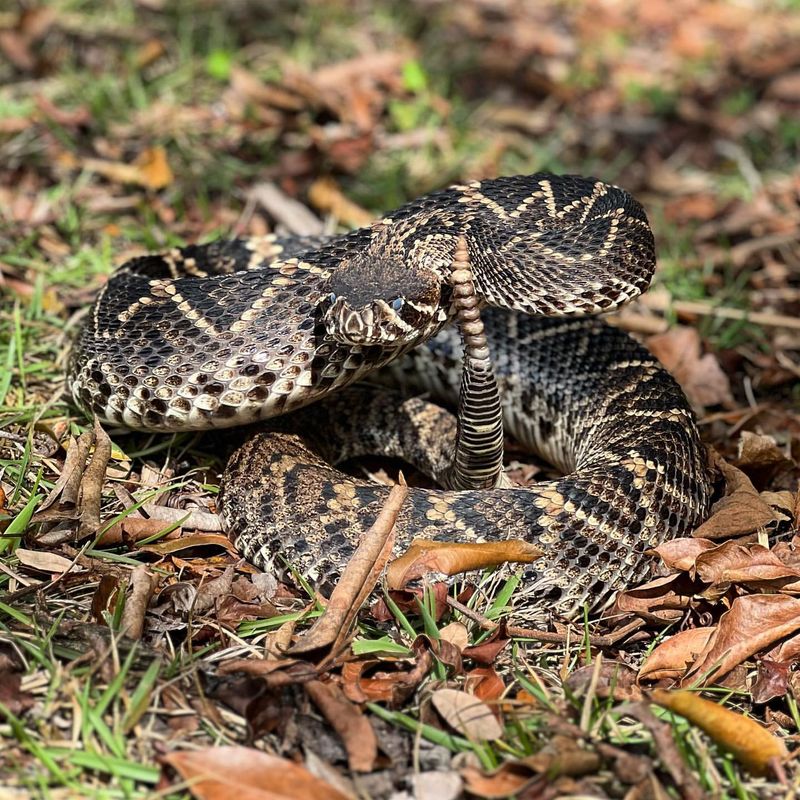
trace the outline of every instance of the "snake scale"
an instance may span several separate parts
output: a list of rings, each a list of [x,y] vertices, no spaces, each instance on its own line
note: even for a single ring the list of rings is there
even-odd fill
[[[648,571],[647,548],[687,532],[707,515],[712,490],[707,462],[691,410],[681,390],[654,358],[627,334],[590,315],[612,310],[647,288],[655,263],[653,238],[642,206],[623,190],[593,179],[539,174],[461,184],[418,198],[365,228],[332,238],[250,238],[192,246],[132,260],[115,272],[101,292],[74,344],[67,379],[77,405],[109,423],[157,431],[195,430],[269,420],[231,458],[223,476],[220,511],[226,528],[249,561],[268,569],[281,557],[325,586],[333,582],[385,501],[389,489],[345,474],[334,465],[361,452],[400,456],[440,480],[452,461],[457,424],[451,414],[418,395],[453,404],[459,392],[461,342],[451,322],[454,308],[450,281],[457,247],[465,248],[480,301],[507,432],[562,470],[565,476],[532,486],[468,491],[412,488],[396,524],[398,551],[416,537],[465,542],[520,537],[543,547],[545,556],[525,569],[524,605],[570,615],[586,601],[595,606]],[[398,388],[390,390],[356,382],[368,376]]]

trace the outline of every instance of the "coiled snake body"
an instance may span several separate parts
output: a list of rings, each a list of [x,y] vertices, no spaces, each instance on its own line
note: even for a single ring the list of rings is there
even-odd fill
[[[711,487],[704,453],[687,400],[670,376],[628,335],[594,318],[564,318],[611,310],[647,287],[654,264],[652,235],[640,205],[622,190],[590,179],[539,174],[456,186],[418,199],[371,226],[334,239],[249,239],[192,247],[130,261],[110,278],[78,338],[70,360],[69,381],[75,402],[106,420],[131,427],[169,431],[241,424],[275,416],[331,395],[325,402],[296,412],[250,438],[231,460],[223,477],[222,518],[243,553],[258,566],[270,566],[278,554],[323,582],[336,576],[381,507],[388,490],[344,475],[333,464],[364,451],[399,455],[441,478],[452,459],[455,422],[446,412],[418,398],[390,399],[362,385],[331,394],[389,363],[388,376],[409,392],[426,391],[451,403],[459,389],[459,338],[446,324],[454,313],[449,284],[455,250],[461,242],[470,260],[477,295],[491,307],[483,313],[508,431],[568,474],[533,487],[461,492],[413,489],[397,523],[398,549],[417,536],[465,541],[512,537],[539,543],[547,554],[526,572],[526,595],[568,613],[589,598],[593,604],[646,571],[645,549],[689,530],[707,513]]]

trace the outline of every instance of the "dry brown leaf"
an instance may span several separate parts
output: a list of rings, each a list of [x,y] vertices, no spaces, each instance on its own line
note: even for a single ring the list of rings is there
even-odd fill
[[[336,684],[312,681],[305,684],[305,690],[325,718],[341,738],[347,752],[349,769],[358,772],[372,772],[377,758],[377,739],[368,718],[363,715],[358,707],[348,700]]]
[[[751,655],[800,629],[800,599],[778,594],[770,595],[750,595],[736,598],[727,612],[723,614],[716,630],[692,667],[687,679],[696,680],[702,677],[704,681],[718,680]]]
[[[693,568],[696,558],[702,553],[717,546],[711,540],[692,537],[683,537],[668,541],[654,548],[650,551],[660,557],[668,569],[680,571],[688,571]]]
[[[156,190],[164,188],[173,182],[174,176],[169,166],[166,151],[163,147],[159,146],[143,150],[133,163],[129,164],[90,158],[81,161],[83,168],[96,173],[115,183],[132,184],[139,185],[149,189]]]
[[[493,667],[476,667],[465,675],[464,689],[481,700],[493,704],[503,696],[506,688],[504,683]],[[494,711],[499,714],[499,706],[491,705]]]
[[[62,574],[66,572],[75,565],[73,560],[64,557],[55,553],[46,551],[30,550],[21,548],[17,548],[14,552],[21,564],[32,569],[43,572],[57,574]]]
[[[178,771],[194,797],[200,800],[229,800],[232,796],[239,800],[306,800],[311,797],[317,800],[352,800],[326,782],[314,776],[301,766],[291,761],[250,748],[233,746],[223,746],[191,751],[174,752],[164,757],[164,761]]]
[[[665,621],[676,621],[682,617],[685,609],[691,606],[694,593],[694,588],[688,576],[684,574],[675,574],[657,578],[633,589],[618,593],[612,613],[633,613],[639,615],[649,615]]]
[[[452,622],[439,630],[439,634],[440,638],[451,643],[461,652],[468,646],[469,640],[469,634],[467,629],[461,622]]]
[[[131,544],[155,535],[169,527],[169,523],[157,519],[128,516],[113,525],[102,533],[96,546],[117,546],[124,543]],[[169,533],[169,541],[181,538],[183,529],[179,527]]]
[[[738,448],[737,466],[751,478],[755,485],[761,488],[765,488],[771,479],[781,471],[793,466],[792,460],[785,455],[772,437],[758,434],[748,431],[743,431],[740,436]]]
[[[239,66],[235,66],[231,69],[230,80],[232,89],[244,98],[252,102],[268,106],[285,111],[293,112],[300,111],[306,104],[302,98],[277,86],[265,83],[255,75]]]
[[[465,787],[469,794],[489,800],[500,800],[518,795],[523,796],[522,791],[535,781],[540,780],[539,776],[530,767],[518,762],[506,762],[494,772],[487,774],[472,766],[462,768],[461,775],[465,783]]]
[[[796,634],[770,650],[764,657],[776,661],[796,661],[800,660],[800,635]]]
[[[650,350],[674,377],[683,389],[694,406],[702,408],[708,406],[720,405],[730,408],[735,406],[728,378],[723,371],[714,355],[710,353],[701,356],[702,346],[698,332],[692,327],[677,326],[664,333],[650,337],[647,341],[647,345]]]
[[[695,560],[694,569],[701,580],[712,585],[723,583],[762,583],[792,577],[800,577],[800,570],[785,565],[776,554],[760,544],[754,543],[740,544],[734,541],[727,541],[720,545],[699,555]]]
[[[760,496],[747,476],[741,471],[727,463],[720,457],[712,454],[714,466],[722,473],[726,483],[726,495],[713,505],[711,516],[693,532],[695,537],[711,539],[724,538],[749,534],[776,523],[778,518],[773,510]]]
[[[503,736],[503,729],[489,706],[474,696],[456,689],[444,688],[436,691],[431,695],[431,701],[435,709],[449,725],[470,740],[475,741],[495,740]]]
[[[699,627],[682,631],[663,642],[652,651],[640,668],[638,675],[638,680],[660,680],[666,678],[679,678],[684,675],[690,665],[704,648],[715,629],[711,627]]]
[[[654,702],[684,717],[702,730],[716,742],[729,751],[749,770],[756,775],[766,775],[774,764],[779,764],[789,756],[784,743],[766,730],[754,720],[702,698],[698,694],[687,691],[668,691],[657,689],[650,694]]]
[[[319,178],[313,182],[308,191],[308,197],[313,206],[322,212],[333,215],[337,220],[349,226],[358,227],[369,225],[374,219],[374,215],[359,206],[344,195],[334,180],[330,178]]]
[[[557,775],[577,777],[583,775],[595,773],[601,766],[601,760],[598,754],[580,746],[574,737],[563,734],[555,733],[550,738],[542,749],[536,753],[525,758],[523,762],[542,774],[546,774],[550,778]]]
[[[637,678],[636,671],[630,666],[619,661],[603,659],[579,668],[570,673],[564,684],[573,695],[585,695],[591,691],[597,698],[604,699],[610,697],[619,702],[632,700],[637,701],[642,699],[642,693],[636,682]]]
[[[146,565],[142,564],[132,570],[130,580],[129,595],[127,597],[120,622],[120,631],[129,638],[139,640],[142,636],[147,609],[158,582],[157,578],[148,571]]]
[[[543,555],[543,550],[523,540],[511,539],[496,542],[472,543],[439,542],[416,538],[404,554],[390,563],[386,573],[388,589],[400,589],[409,582],[432,572],[447,575],[454,575],[466,571],[491,567],[507,562],[530,563]]]
[[[165,45],[161,40],[154,38],[150,38],[138,47],[134,55],[133,63],[136,68],[141,70],[153,63],[163,56],[168,51]]]
[[[414,666],[409,670],[399,669],[392,671],[391,667],[400,665],[400,661],[383,661],[371,660],[363,662],[346,662],[342,668],[343,689],[346,696],[354,702],[363,703],[368,701],[385,702],[396,709],[408,698],[427,675],[434,663],[431,650],[421,648],[415,652],[416,660]],[[371,671],[375,666],[383,666],[381,671]],[[369,675],[364,675],[366,671],[370,671]]]
[[[791,662],[774,661],[767,658],[759,660],[756,680],[751,687],[751,695],[754,703],[759,704],[766,703],[775,698],[783,696],[789,689],[789,680],[791,673]]]

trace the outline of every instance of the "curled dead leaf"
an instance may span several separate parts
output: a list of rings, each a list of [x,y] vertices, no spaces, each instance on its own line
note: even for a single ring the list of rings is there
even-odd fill
[[[784,564],[777,555],[767,548],[757,543],[740,544],[734,541],[728,541],[701,553],[695,560],[694,569],[698,577],[706,583],[714,585],[718,584],[737,583],[743,584],[754,583],[762,584],[783,579],[800,577],[800,570]]]
[[[650,551],[660,557],[667,568],[672,570],[685,571],[691,570],[694,566],[696,558],[705,551],[714,548],[715,544],[711,540],[694,537],[681,537],[663,543]]]
[[[753,654],[800,629],[800,599],[778,594],[768,595],[739,596],[733,602],[729,611],[723,614],[715,631],[693,665],[687,679],[718,680]]]
[[[683,690],[672,692],[655,688],[650,696],[654,702],[684,717],[703,731],[720,745],[731,752],[748,770],[757,775],[766,775],[774,763],[780,763],[788,757],[788,752],[784,743],[765,729],[756,721],[701,697],[696,693]]]
[[[699,334],[693,327],[676,326],[665,332],[651,337],[647,341],[647,346],[654,355],[676,379],[693,405],[699,408],[718,405],[730,408],[735,406],[729,381],[713,353],[702,354],[702,346]]]
[[[489,800],[499,800],[519,795],[534,782],[541,779],[532,768],[520,762],[507,762],[493,772],[488,774],[472,766],[464,767],[461,771],[461,775],[464,780],[466,790],[472,795]]]
[[[360,709],[345,696],[339,686],[331,682],[312,681],[305,684],[305,690],[319,710],[343,741],[348,757],[348,763],[351,770],[359,772],[371,772],[377,758],[377,739],[368,718],[363,715]]]
[[[194,751],[181,751],[168,754],[163,760],[177,771],[185,781],[193,796],[199,800],[221,800],[235,796],[239,800],[305,800],[312,797],[316,800],[351,800],[348,796],[295,763],[251,748],[232,746],[206,748]]]
[[[715,629],[711,627],[698,627],[684,630],[669,638],[653,650],[641,666],[638,675],[638,680],[660,680],[666,678],[681,678],[700,652],[704,649]]]
[[[789,689],[789,685],[791,662],[773,661],[767,658],[762,658],[758,665],[757,677],[751,689],[751,694],[754,703],[763,704],[777,697],[783,696]]]
[[[737,466],[748,475],[755,485],[761,488],[765,488],[773,477],[783,470],[793,467],[794,462],[784,454],[773,437],[742,430],[738,445]]]
[[[436,690],[431,696],[431,701],[435,709],[450,726],[467,738],[474,741],[496,740],[503,735],[503,728],[488,705],[474,696],[460,690],[448,688]]]
[[[541,549],[525,541],[512,539],[496,542],[474,543],[439,542],[422,539],[415,539],[407,551],[389,564],[386,574],[387,584],[390,589],[399,589],[409,582],[430,573],[453,575],[471,570],[487,568],[508,562],[530,563],[543,555]]]
[[[711,516],[694,531],[694,536],[699,538],[714,539],[745,535],[776,524],[780,519],[770,505],[761,498],[748,477],[742,472],[717,455],[713,455],[713,466],[721,472],[725,480],[727,494],[714,504]]]

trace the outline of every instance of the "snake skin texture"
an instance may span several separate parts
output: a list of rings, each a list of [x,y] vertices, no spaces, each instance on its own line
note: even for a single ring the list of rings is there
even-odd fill
[[[479,296],[489,304],[533,314],[586,314],[610,310],[638,295],[649,283],[655,263],[652,233],[641,205],[623,190],[594,180],[572,176],[537,175],[496,179],[453,187],[417,199],[370,226],[328,241],[308,240],[314,250],[293,245],[290,258],[268,237],[197,246],[133,260],[116,271],[100,294],[73,348],[67,379],[77,405],[108,422],[145,430],[196,430],[237,425],[271,417],[310,403],[360,378],[436,334],[451,316],[447,284],[459,236],[465,238]],[[332,281],[348,273],[368,294],[394,288],[406,289],[409,271],[424,279],[435,276],[442,289],[438,304],[408,338],[389,344],[352,345],[332,337],[319,310]]]
[[[644,577],[653,562],[644,551],[670,538],[686,534],[708,514],[712,483],[691,410],[680,388],[649,352],[624,332],[599,320],[534,318],[488,309],[483,313],[501,395],[506,432],[565,472],[564,477],[523,488],[452,492],[413,487],[397,521],[397,554],[418,537],[446,541],[489,541],[500,538],[522,538],[543,548],[545,556],[525,569],[521,602],[530,608],[571,616],[587,601],[599,607],[611,592]],[[365,452],[403,458],[436,478],[450,466],[456,427],[455,418],[435,405],[415,397],[385,396],[382,389],[362,384],[275,422],[273,431],[261,431],[246,442],[230,460],[223,479],[222,518],[248,560],[271,569],[280,553],[322,586],[330,586],[387,499],[389,489],[340,472],[332,465]],[[438,401],[457,403],[461,344],[455,329],[448,329],[377,377],[411,392],[425,391]]]
[[[566,615],[588,600],[593,605],[646,572],[645,549],[691,529],[707,513],[711,491],[705,456],[688,403],[670,376],[630,336],[586,315],[611,310],[639,294],[648,286],[655,263],[652,234],[641,206],[624,191],[592,179],[538,174],[459,185],[419,198],[369,226],[339,237],[287,240],[265,237],[194,246],[133,260],[119,269],[104,287],[73,347],[67,381],[77,405],[108,422],[154,431],[196,430],[270,420],[270,430],[257,433],[233,456],[222,479],[221,512],[227,530],[248,559],[265,569],[285,560],[326,586],[334,581],[389,490],[351,478],[333,466],[344,457],[368,451],[400,456],[439,478],[452,460],[456,424],[447,413],[425,401],[373,394],[375,389],[349,385],[382,368],[378,379],[455,403],[461,373],[458,335],[446,326],[454,314],[449,285],[456,248],[465,248],[478,296],[491,308],[484,311],[491,357],[500,387],[505,429],[565,472],[565,477],[533,487],[460,492],[414,489],[398,520],[398,548],[417,536],[458,541],[524,538],[543,547],[546,555],[526,570],[525,597]]]

